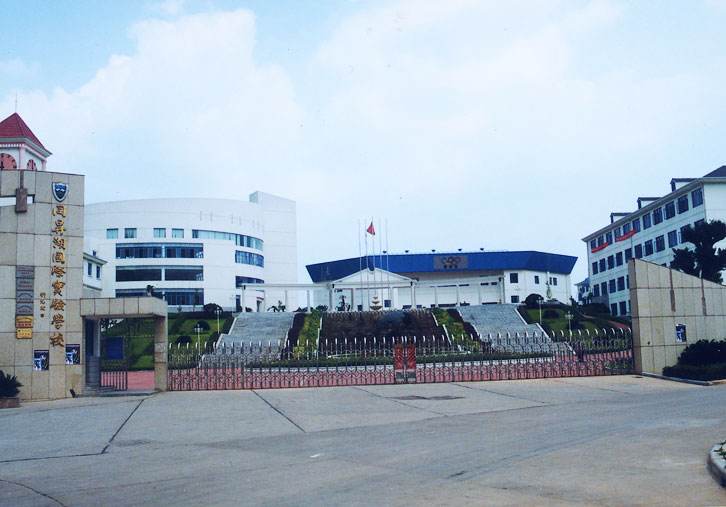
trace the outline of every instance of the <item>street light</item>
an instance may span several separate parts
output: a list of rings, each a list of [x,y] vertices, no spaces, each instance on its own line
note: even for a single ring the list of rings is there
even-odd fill
[[[220,315],[222,312],[221,308],[217,307],[215,310],[216,317],[217,321],[217,332],[219,336],[220,330],[219,319]]]
[[[541,326],[542,324],[542,304],[543,298],[541,297],[539,297],[537,301],[539,306],[539,322]]]
[[[201,326],[197,323],[194,328],[193,330],[197,333],[197,345],[199,348],[200,344],[200,334],[202,330]]]
[[[567,318],[568,324],[568,331],[571,332],[571,321],[573,317],[573,315],[572,313],[568,311],[565,315],[566,320]]]

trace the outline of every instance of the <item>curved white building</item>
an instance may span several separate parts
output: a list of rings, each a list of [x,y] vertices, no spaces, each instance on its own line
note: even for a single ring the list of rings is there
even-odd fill
[[[250,194],[249,202],[223,199],[154,199],[107,202],[87,205],[85,209],[85,236],[95,245],[97,256],[109,262],[104,268],[102,293],[104,297],[145,296],[148,284],[169,303],[170,310],[199,310],[203,304],[215,303],[231,311],[245,306],[262,311],[287,299],[288,309],[298,303],[283,292],[244,290],[239,288],[242,284],[265,283],[295,283],[297,279],[296,207],[293,201],[261,192]]]

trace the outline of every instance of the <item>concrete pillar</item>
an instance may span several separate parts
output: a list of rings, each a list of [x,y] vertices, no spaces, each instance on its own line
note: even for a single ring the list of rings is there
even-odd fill
[[[289,308],[289,299],[288,295],[289,291],[285,289],[284,294],[284,300],[285,310],[289,312],[290,311],[292,311]]]
[[[478,305],[482,304],[481,284],[481,282],[477,282],[477,295],[478,299],[477,304]]]
[[[352,311],[355,311],[356,308],[355,303],[356,305],[355,296],[355,288],[351,288],[350,291],[351,291],[350,306]]]
[[[434,306],[437,307],[439,306],[438,301],[438,295],[437,286],[435,285],[433,286],[434,298]]]
[[[85,385],[90,392],[100,389],[100,379],[101,375],[100,368],[100,328],[99,321],[95,320],[91,321],[84,319],[83,329],[85,334],[90,326],[86,326],[86,322],[93,322],[92,334],[89,338],[93,341],[93,355],[82,358],[86,361],[85,368]],[[84,344],[86,343],[85,336],[84,338]]]
[[[306,290],[306,302],[307,300],[306,312],[309,313],[311,312],[311,295],[310,290]]]
[[[416,294],[415,285],[412,284],[412,308],[416,308],[417,307],[416,298]]]
[[[331,287],[329,287],[328,292],[329,292],[329,296],[328,300],[329,304],[328,307],[328,311],[333,311],[333,290],[335,290]]]
[[[155,388],[158,391],[167,391],[167,377],[168,369],[167,365],[168,353],[167,355],[168,343],[167,317],[157,317],[154,321],[155,326],[154,343],[154,366]]]
[[[458,283],[457,282],[455,289],[456,287],[456,306],[459,307],[460,305],[460,287]]]
[[[242,310],[241,310],[243,313],[246,312],[246,292],[245,287],[246,286],[242,285],[241,290],[241,302]]]

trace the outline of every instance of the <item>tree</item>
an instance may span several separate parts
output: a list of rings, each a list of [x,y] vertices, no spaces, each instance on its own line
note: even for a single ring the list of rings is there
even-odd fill
[[[716,221],[702,222],[694,227],[688,227],[683,230],[682,237],[683,241],[694,245],[694,249],[684,248],[673,248],[674,259],[671,263],[670,267],[691,275],[697,276],[718,283],[722,282],[721,270],[726,269],[726,250],[713,246],[726,237],[726,223],[716,220]]]

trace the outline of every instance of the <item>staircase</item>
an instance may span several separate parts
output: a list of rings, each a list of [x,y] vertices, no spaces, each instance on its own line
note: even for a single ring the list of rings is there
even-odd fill
[[[520,347],[524,345],[534,337],[538,343],[553,344],[538,324],[526,324],[519,314],[516,305],[508,304],[490,304],[488,305],[462,306],[457,309],[464,320],[472,324],[480,334],[482,341],[491,343],[494,348],[502,348],[506,346],[515,344]],[[525,349],[532,349],[528,345]]]
[[[279,352],[280,347],[284,346],[287,334],[293,323],[294,313],[288,312],[269,312],[265,313],[257,312],[247,312],[238,314],[228,334],[221,335],[217,345],[217,350],[227,352],[231,349],[247,354],[251,352],[259,351],[261,343],[263,349],[269,349]]]

